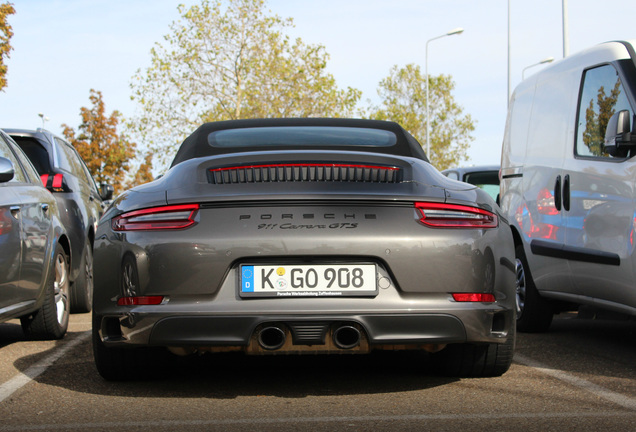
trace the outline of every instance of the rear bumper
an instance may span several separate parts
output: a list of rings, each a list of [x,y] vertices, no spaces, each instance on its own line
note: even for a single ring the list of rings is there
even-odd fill
[[[330,338],[340,327],[353,327],[360,330],[362,340],[372,349],[384,345],[418,345],[460,343],[501,343],[505,342],[514,323],[514,312],[498,307],[475,310],[463,310],[456,313],[399,313],[369,314],[300,315],[296,314],[215,316],[209,315],[187,316],[180,315],[160,316],[145,314],[110,315],[98,319],[101,339],[108,346],[144,346],[189,347],[197,349],[209,349],[215,347],[235,347],[248,350],[262,329],[276,326],[289,336],[293,346],[312,346],[318,351],[331,349]]]

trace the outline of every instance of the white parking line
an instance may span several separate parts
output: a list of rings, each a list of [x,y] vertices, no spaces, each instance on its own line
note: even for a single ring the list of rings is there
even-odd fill
[[[549,368],[548,366],[517,353],[514,356],[514,361],[520,364],[527,366],[565,382],[588,391],[598,397],[632,410],[636,410],[636,399],[607,389],[591,382],[577,377],[563,371]]]
[[[53,352],[49,355],[31,366],[8,381],[0,385],[0,403],[11,396],[14,392],[27,384],[41,374],[59,359],[72,349],[89,338],[91,334],[89,330],[61,345],[56,346]]]

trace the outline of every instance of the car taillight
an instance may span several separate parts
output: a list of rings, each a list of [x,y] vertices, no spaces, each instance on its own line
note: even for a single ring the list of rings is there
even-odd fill
[[[452,296],[455,301],[460,302],[481,302],[490,303],[495,302],[495,298],[493,294],[487,293],[453,293]]]
[[[69,192],[71,191],[66,182],[62,174],[58,173],[54,174],[44,174],[40,176],[43,184],[46,188],[53,192]]]
[[[164,206],[133,211],[121,214],[113,219],[111,225],[114,231],[165,230],[174,230],[187,228],[195,223],[195,215],[199,208],[199,204],[188,204],[186,205],[176,205]]]
[[[480,208],[462,205],[441,203],[427,203],[419,202],[414,204],[421,214],[420,222],[428,226],[438,228],[495,228],[498,224],[498,216],[494,213]]]
[[[117,300],[117,306],[125,306],[148,305],[158,305],[162,303],[164,299],[164,296],[138,296],[134,297],[122,297]]]

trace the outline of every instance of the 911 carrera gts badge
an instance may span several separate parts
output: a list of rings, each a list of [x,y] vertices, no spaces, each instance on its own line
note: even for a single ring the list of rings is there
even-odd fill
[[[275,229],[288,230],[304,230],[327,229],[353,229],[358,227],[358,223],[345,222],[345,223],[317,224],[295,224],[291,223],[277,224],[260,224],[256,227],[260,230],[271,230]]]
[[[257,215],[245,214],[239,215],[239,220],[244,221],[250,220],[263,222],[257,225],[258,230],[270,230],[274,229],[287,230],[311,230],[320,229],[324,230],[343,229],[352,229],[357,228],[359,224],[358,220],[376,220],[378,215],[370,213],[358,214],[354,212],[343,212],[341,213],[313,213],[293,214],[289,213],[277,214],[270,213]],[[272,223],[276,221],[280,221],[280,223]]]

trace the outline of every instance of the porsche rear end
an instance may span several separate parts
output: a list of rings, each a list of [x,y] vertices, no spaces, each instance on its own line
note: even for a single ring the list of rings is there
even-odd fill
[[[307,152],[263,152],[186,161],[171,170],[163,179],[121,196],[100,224],[95,245],[95,317],[101,343],[110,348],[160,346],[181,354],[209,351],[241,350],[251,354],[368,352],[374,349],[423,349],[434,353],[449,344],[503,344],[514,339],[514,254],[510,230],[490,198],[480,190],[448,180],[424,162],[413,159],[349,152]]]

